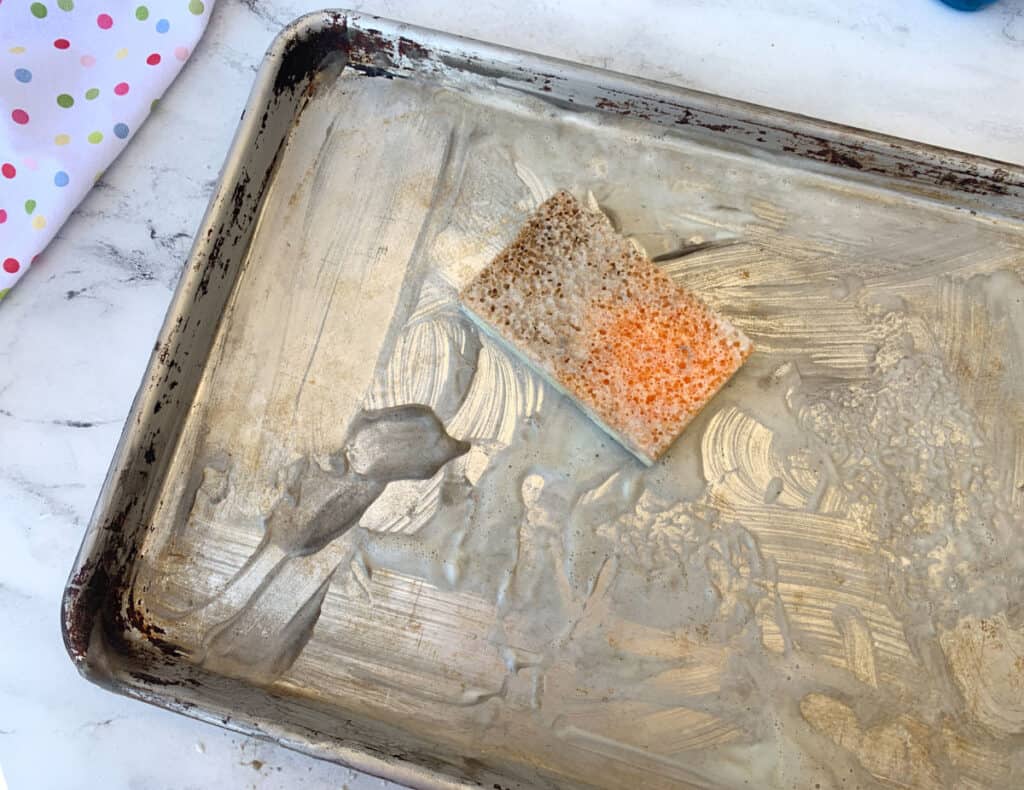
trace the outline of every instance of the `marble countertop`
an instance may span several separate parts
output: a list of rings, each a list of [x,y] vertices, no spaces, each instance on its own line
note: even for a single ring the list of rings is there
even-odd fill
[[[205,40],[153,116],[0,309],[0,788],[61,788],[372,788],[387,783],[113,695],[80,680],[63,650],[58,619],[61,592],[169,301],[263,53],[277,31],[294,18],[322,4],[303,0],[219,0]],[[1024,1],[1005,0],[978,14],[959,14],[932,0],[869,0],[841,5],[830,0],[561,0],[536,0],[463,2],[352,1],[354,9],[1014,162],[1024,162]]]

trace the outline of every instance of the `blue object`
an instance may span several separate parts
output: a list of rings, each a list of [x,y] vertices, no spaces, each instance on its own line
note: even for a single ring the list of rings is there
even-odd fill
[[[945,4],[960,11],[977,11],[995,1],[993,0],[940,0]]]

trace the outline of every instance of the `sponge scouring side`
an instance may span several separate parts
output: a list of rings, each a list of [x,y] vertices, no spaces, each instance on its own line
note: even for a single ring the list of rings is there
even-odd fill
[[[575,398],[585,413],[647,465],[655,462],[753,351],[750,339],[692,294],[678,285],[615,230],[603,214],[585,209],[570,193],[560,190],[537,209],[512,243],[473,279],[461,293],[462,304],[481,327],[519,355],[559,390]]]

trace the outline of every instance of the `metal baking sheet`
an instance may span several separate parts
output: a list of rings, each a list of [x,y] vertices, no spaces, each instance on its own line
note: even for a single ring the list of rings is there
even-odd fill
[[[66,594],[63,621],[69,654],[85,676],[107,688],[419,787],[1015,787],[1024,779],[1024,524],[1024,172],[1019,168],[350,13],[305,16],[282,34],[268,54],[135,403]],[[454,292],[507,242],[533,207],[560,187],[596,204],[663,267],[736,323],[755,341],[757,352],[658,465],[646,470],[550,388],[474,330],[457,309]]]

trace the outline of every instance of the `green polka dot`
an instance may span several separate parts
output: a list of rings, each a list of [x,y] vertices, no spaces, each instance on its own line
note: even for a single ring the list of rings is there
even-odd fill
[[[73,0],[58,0],[57,6],[63,11],[68,12],[73,11],[74,5]]]
[[[102,133],[98,131],[93,131],[95,132],[90,133],[87,138],[89,143],[96,144],[100,143],[102,141],[103,137]]]
[[[25,202],[24,206],[26,213],[31,215],[34,211],[37,204],[35,200],[30,199]]]
[[[0,289],[0,301],[1,301],[6,297],[10,290],[9,288],[7,289]]]
[[[99,88],[91,88],[86,91],[84,95],[87,100],[92,100],[98,97],[100,93]]]
[[[142,5],[137,7],[135,11],[135,15],[138,21],[145,21],[149,16],[149,11],[146,6]]]
[[[60,107],[65,108],[69,108],[73,106],[74,100],[72,96],[68,94],[60,94],[57,98],[57,103]]]
[[[43,3],[37,2],[31,3],[30,9],[31,13],[37,18],[41,19],[46,17],[48,12],[46,7]]]
[[[151,102],[151,106],[150,108],[151,112],[156,108],[159,102],[159,99],[155,99]]]
[[[205,8],[204,4],[199,0],[190,0],[188,8],[192,14],[196,15],[200,15],[204,12]]]

